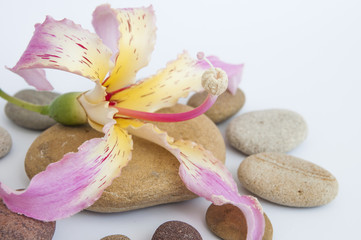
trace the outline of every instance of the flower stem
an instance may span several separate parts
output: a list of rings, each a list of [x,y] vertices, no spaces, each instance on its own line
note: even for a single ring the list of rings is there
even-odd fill
[[[30,111],[39,113],[43,115],[48,115],[49,113],[49,106],[47,105],[39,105],[33,104],[11,96],[6,93],[1,89],[0,90],[0,97],[6,100],[11,103],[28,110]]]

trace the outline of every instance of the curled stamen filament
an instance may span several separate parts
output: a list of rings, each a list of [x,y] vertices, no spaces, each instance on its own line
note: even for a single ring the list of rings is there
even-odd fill
[[[185,121],[196,117],[202,114],[208,110],[215,102],[217,100],[217,96],[211,95],[213,94],[208,94],[208,95],[204,102],[198,107],[187,112],[177,113],[153,113],[140,111],[112,106],[118,110],[118,113],[116,113],[115,117],[122,117],[124,116],[139,119],[150,121],[165,122],[176,122]]]

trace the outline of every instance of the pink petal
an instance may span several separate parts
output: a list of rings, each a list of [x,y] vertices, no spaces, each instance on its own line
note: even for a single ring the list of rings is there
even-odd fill
[[[181,140],[174,141],[174,139],[168,136],[167,133],[150,124],[144,124],[138,121],[133,120],[118,120],[118,124],[127,129],[132,134],[155,143],[167,149],[179,160],[180,164],[179,174],[187,188],[198,195],[203,197],[217,205],[221,205],[229,203],[238,207],[244,214],[246,218],[248,231],[247,240],[261,240],[263,236],[265,224],[262,208],[257,199],[251,196],[241,196],[238,192],[237,184],[234,181],[231,174],[223,164],[214,157],[212,153],[194,142]]]
[[[103,81],[106,75],[112,67],[112,62],[109,60],[112,54],[106,45],[104,45],[98,36],[83,29],[71,21],[66,19],[59,21],[55,20],[48,16],[43,24],[36,24],[34,34],[27,48],[18,62],[11,70],[25,78],[28,83],[38,88],[49,89],[50,83],[44,84],[47,80],[43,74],[40,79],[36,78],[39,72],[39,68],[50,68],[62,70],[78,74],[91,79]]]
[[[122,88],[135,82],[135,78],[136,74],[139,70],[147,65],[149,61],[154,48],[156,36],[155,16],[152,6],[145,8],[112,9],[108,6],[104,6],[96,13],[98,17],[101,11],[102,18],[107,20],[102,22],[98,21],[96,22],[99,29],[100,24],[111,22],[111,28],[106,32],[110,32],[114,37],[115,17],[118,22],[120,37],[117,44],[118,48],[118,54],[116,58],[115,66],[109,77],[103,85],[107,87],[109,91],[114,91]],[[114,48],[114,41],[111,41],[112,48]],[[101,33],[103,38],[105,36]],[[105,28],[106,26],[101,26]]]
[[[97,7],[93,13],[93,19],[92,23],[97,34],[103,41],[112,51],[114,58],[116,53],[117,55],[119,50],[118,47],[118,42],[120,38],[119,25],[120,24],[117,18],[117,14],[116,10],[112,9],[109,4],[105,4]]]
[[[215,56],[208,56],[207,58],[214,66],[222,69],[227,73],[228,77],[228,90],[234,95],[236,92],[241,80],[244,65],[242,64],[235,65],[233,64],[229,64],[222,61],[217,57]],[[210,67],[208,63],[204,60],[199,60],[197,64],[203,68],[203,69],[207,69]]]
[[[0,196],[9,209],[17,213],[23,214],[30,217],[44,221],[52,221],[68,217],[93,204],[101,195],[104,189],[110,185],[113,179],[120,175],[121,169],[126,166],[131,157],[132,139],[127,133],[112,122],[104,127],[105,137],[92,139],[82,144],[79,148],[78,152],[65,154],[63,159],[58,162],[49,165],[46,170],[36,175],[31,181],[27,189],[23,191],[15,191],[0,183]]]

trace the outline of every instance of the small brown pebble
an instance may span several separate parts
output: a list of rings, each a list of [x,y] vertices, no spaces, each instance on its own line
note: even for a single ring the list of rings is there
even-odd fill
[[[219,123],[229,118],[235,114],[244,106],[245,100],[245,95],[241,89],[237,89],[236,94],[232,95],[229,91],[226,91],[219,96],[217,100],[214,104],[209,110],[205,112],[205,115],[209,117],[214,123]],[[205,90],[204,92],[196,93],[188,100],[187,105],[193,107],[197,107],[202,104],[202,103],[206,98],[208,94]]]
[[[23,215],[20,215],[10,211],[3,202],[0,198],[0,239],[9,240],[49,240],[53,237],[55,230],[56,222],[44,222],[27,217]]]
[[[230,204],[226,204],[221,206],[217,206],[213,204],[208,208],[206,215],[206,222],[210,230],[216,235],[221,238],[225,240],[241,240],[246,239],[247,231],[247,226],[246,221],[244,215],[241,210],[237,207]],[[264,214],[265,220],[265,232],[262,240],[271,240],[273,235],[273,228],[271,223],[269,219],[266,214]]]
[[[180,221],[168,221],[159,226],[156,230],[152,238],[152,240],[202,240],[202,238],[200,234],[195,228],[188,224]]]
[[[130,240],[127,236],[121,235],[115,234],[117,235],[110,235],[103,238],[100,240]]]

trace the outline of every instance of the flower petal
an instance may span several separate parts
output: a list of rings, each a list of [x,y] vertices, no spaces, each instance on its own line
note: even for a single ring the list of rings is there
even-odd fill
[[[241,196],[238,192],[237,186],[233,179],[231,174],[223,164],[214,157],[212,153],[194,142],[182,140],[175,140],[167,135],[167,133],[159,129],[150,123],[144,124],[138,121],[132,120],[124,120],[118,120],[119,125],[125,128],[132,134],[153,142],[167,149],[179,160],[180,164],[179,174],[187,188],[198,195],[203,197],[217,205],[221,205],[229,203],[239,207],[246,217],[248,231],[247,240],[261,240],[264,233],[264,229],[265,225],[262,208],[257,199],[251,196]]]
[[[118,48],[119,52],[116,61],[115,66],[107,80],[102,84],[112,91],[116,90],[133,83],[135,80],[136,73],[142,68],[148,64],[152,52],[154,48],[156,35],[155,18],[154,12],[152,6],[147,8],[121,9],[112,10],[109,6],[104,6],[96,12],[96,16],[99,16],[101,10],[102,17],[108,20],[103,22],[97,21],[98,29],[102,23],[112,22],[110,31],[114,30],[114,11],[116,11],[116,16],[119,26],[120,38],[118,42]],[[100,33],[103,38],[105,34]],[[113,46],[113,42],[110,44]]]
[[[55,20],[48,16],[43,24],[36,24],[34,34],[26,50],[15,67],[10,69],[25,78],[28,83],[40,89],[42,85],[46,80],[44,75],[39,81],[32,72],[37,72],[41,68],[50,68],[63,70],[81,75],[91,79],[103,81],[113,64],[110,60],[112,54],[108,47],[102,43],[101,39],[96,35],[85,30],[71,21],[66,19],[59,21]],[[42,87],[49,89],[49,86]]]
[[[178,56],[178,59],[167,64],[166,68],[161,70],[155,75],[130,88],[128,88],[113,95],[109,100],[117,102],[117,107],[149,112],[153,112],[165,107],[173,106],[181,97],[186,97],[191,91],[199,91],[203,89],[201,82],[201,78],[204,70],[197,65],[197,61],[190,57],[185,51],[184,53]]]
[[[215,56],[208,56],[207,59],[212,63],[214,67],[217,67],[222,69],[227,73],[228,77],[228,89],[234,96],[236,92],[241,80],[244,65],[242,64],[236,64],[238,65],[233,64],[229,64],[222,61],[217,57]],[[204,69],[208,69],[210,67],[208,63],[204,60],[198,60],[198,65]]]
[[[36,175],[31,181],[27,189],[23,191],[13,191],[0,182],[0,196],[9,209],[15,212],[37,219],[45,221],[51,221],[67,217],[74,214],[91,205],[100,197],[104,189],[110,185],[113,179],[120,175],[121,169],[126,166],[131,157],[132,139],[127,133],[112,122],[104,127],[105,137],[92,139],[82,144],[79,148],[78,152],[65,154],[63,159],[58,162],[49,165],[46,170]]]

